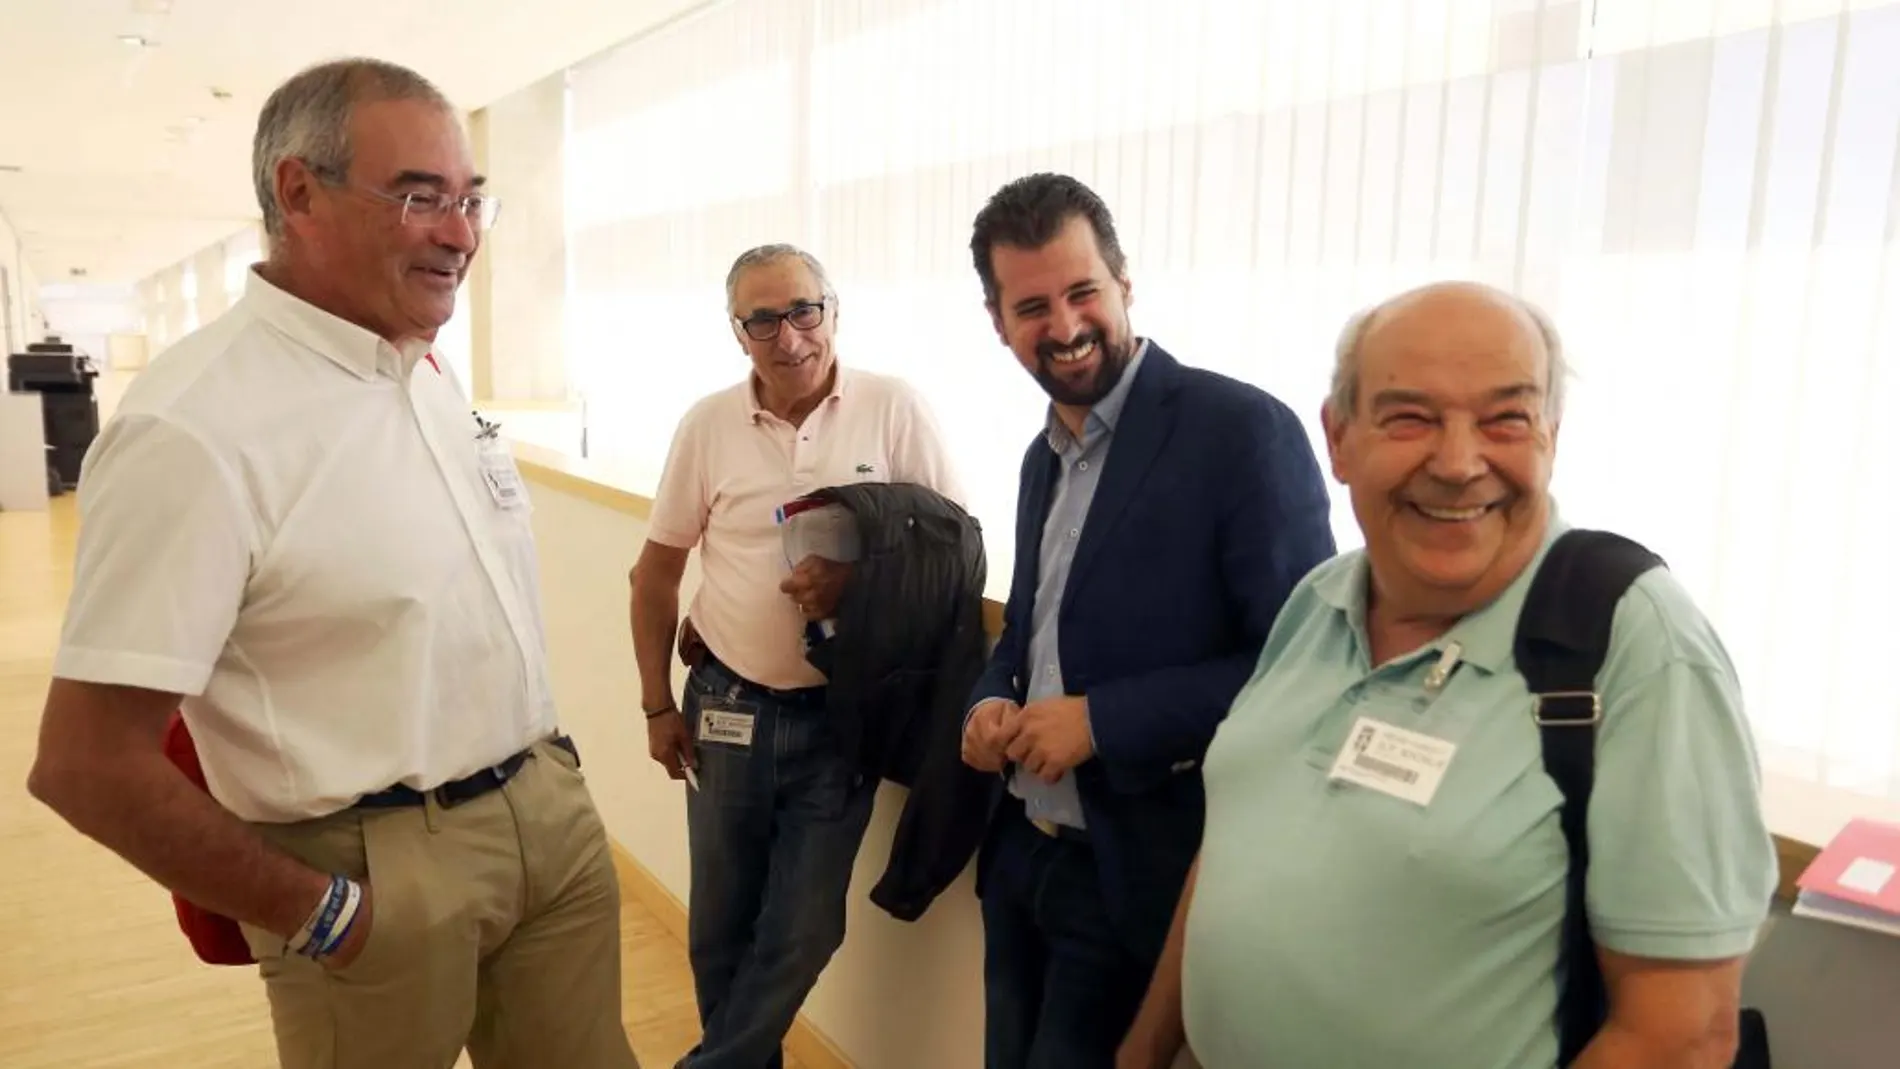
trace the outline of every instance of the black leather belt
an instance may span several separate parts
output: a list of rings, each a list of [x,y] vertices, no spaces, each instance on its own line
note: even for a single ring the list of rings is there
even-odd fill
[[[361,808],[393,808],[424,805],[428,797],[434,797],[441,808],[453,808],[499,788],[515,776],[533,753],[531,747],[512,755],[499,764],[426,791],[399,784],[360,798],[355,806]],[[571,738],[563,734],[554,736],[547,741],[566,750],[579,762],[578,748]]]
[[[827,702],[827,688],[822,686],[785,690],[763,686],[741,676],[707,650],[699,668],[704,681],[716,690],[737,685],[741,691],[750,691],[753,696],[768,699],[778,705],[803,710],[824,710]]]

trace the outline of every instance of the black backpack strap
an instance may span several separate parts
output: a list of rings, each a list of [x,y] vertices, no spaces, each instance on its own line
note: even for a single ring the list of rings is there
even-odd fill
[[[1514,650],[1515,662],[1533,696],[1531,714],[1539,725],[1545,768],[1564,796],[1561,823],[1570,854],[1560,960],[1561,975],[1557,1018],[1560,1049],[1559,1066],[1569,1066],[1599,1030],[1607,1016],[1607,994],[1588,924],[1585,894],[1589,858],[1587,815],[1594,777],[1595,729],[1604,712],[1595,681],[1608,653],[1615,610],[1627,589],[1640,575],[1664,564],[1661,558],[1639,544],[1609,532],[1572,529],[1554,541],[1533,579],[1518,621]]]

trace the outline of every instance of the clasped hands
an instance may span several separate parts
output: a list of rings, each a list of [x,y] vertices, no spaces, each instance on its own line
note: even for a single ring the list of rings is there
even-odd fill
[[[1086,696],[1064,696],[1034,701],[1024,707],[1009,699],[990,699],[980,704],[969,717],[964,728],[961,751],[963,762],[980,771],[998,772],[1012,762],[1049,784],[1057,782],[1061,776],[1094,756]]]

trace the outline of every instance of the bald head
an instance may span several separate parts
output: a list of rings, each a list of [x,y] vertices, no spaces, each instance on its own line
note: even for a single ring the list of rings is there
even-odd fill
[[[1364,382],[1365,352],[1370,348],[1398,348],[1397,360],[1457,351],[1526,349],[1545,374],[1538,385],[1546,416],[1554,423],[1561,417],[1567,368],[1560,337],[1547,317],[1533,305],[1501,290],[1478,282],[1437,282],[1409,290],[1355,315],[1343,329],[1336,347],[1334,373],[1326,407],[1338,418],[1350,418],[1358,406]]]
[[[1560,344],[1544,317],[1527,303],[1493,288],[1470,283],[1440,283],[1406,292],[1356,318],[1341,336],[1334,387],[1322,415],[1334,476],[1347,487],[1367,546],[1375,605],[1390,620],[1414,620],[1428,638],[1491,601],[1529,566],[1550,525],[1549,484],[1555,456],[1563,370]]]

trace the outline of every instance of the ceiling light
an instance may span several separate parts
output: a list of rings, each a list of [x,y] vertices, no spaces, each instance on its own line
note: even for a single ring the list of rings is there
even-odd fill
[[[147,39],[141,35],[135,34],[120,34],[117,39],[120,43],[129,47],[142,48],[146,47],[150,44]]]

